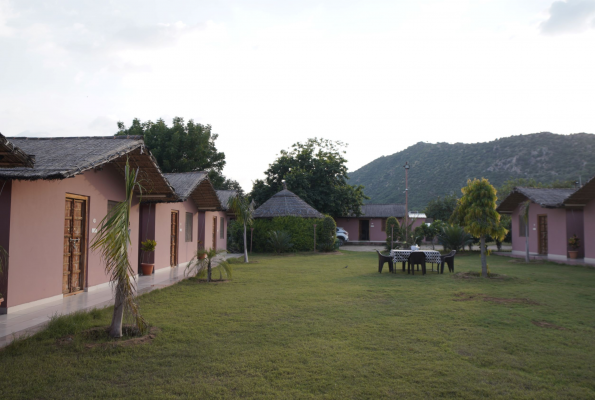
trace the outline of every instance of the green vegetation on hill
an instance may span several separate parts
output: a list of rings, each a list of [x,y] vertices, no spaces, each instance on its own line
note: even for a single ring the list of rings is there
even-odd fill
[[[349,174],[351,185],[365,185],[364,193],[371,198],[366,202],[375,203],[405,203],[405,174],[403,166],[407,160],[411,165],[409,172],[409,199],[410,209],[422,210],[432,198],[453,193],[460,197],[460,189],[466,185],[468,179],[485,177],[497,188],[509,179],[524,178],[544,183],[550,183],[554,181],[577,180],[582,177],[583,182],[595,174],[595,135],[584,133],[561,135],[545,132],[532,134],[512,136],[489,142],[468,144],[460,143],[451,144],[443,143],[432,144],[420,142],[400,152],[379,158]]]

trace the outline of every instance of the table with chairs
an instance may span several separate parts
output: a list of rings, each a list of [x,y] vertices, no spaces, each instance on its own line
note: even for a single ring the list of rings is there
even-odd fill
[[[381,273],[384,264],[388,262],[389,272],[396,272],[396,267],[397,263],[402,263],[402,270],[405,271],[405,266],[407,263],[407,272],[413,274],[416,266],[421,269],[422,274],[425,275],[427,271],[426,264],[431,263],[433,272],[433,264],[437,264],[437,273],[444,273],[444,265],[447,264],[449,272],[454,272],[454,257],[457,251],[452,251],[448,254],[442,255],[437,250],[391,250],[390,256],[384,255],[377,251],[379,259],[379,273]]]

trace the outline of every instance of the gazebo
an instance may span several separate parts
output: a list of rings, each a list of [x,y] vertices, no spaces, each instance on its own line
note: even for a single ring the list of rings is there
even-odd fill
[[[293,216],[305,218],[324,218],[324,215],[312,207],[295,194],[287,189],[284,182],[284,189],[273,196],[254,211],[253,216],[255,218],[271,218],[289,216]]]

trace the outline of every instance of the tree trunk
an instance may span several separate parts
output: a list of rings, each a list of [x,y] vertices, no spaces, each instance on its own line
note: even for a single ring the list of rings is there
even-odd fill
[[[486,278],[488,277],[487,272],[487,263],[485,247],[485,237],[483,234],[480,238],[481,257],[482,271],[482,275],[485,279]]]
[[[207,269],[207,282],[211,282],[211,259],[209,259]]]
[[[529,257],[529,242],[528,227],[528,223],[525,223],[525,229],[526,245],[526,249],[525,260],[528,264],[530,260]]]
[[[245,223],[244,226],[244,230],[243,234],[244,244],[244,262],[247,263],[249,262],[248,258],[247,243],[247,228]]]
[[[124,307],[125,306],[124,301],[125,300],[123,292],[119,287],[116,287],[116,294],[113,315],[109,333],[111,337],[117,338],[122,337],[122,327]]]

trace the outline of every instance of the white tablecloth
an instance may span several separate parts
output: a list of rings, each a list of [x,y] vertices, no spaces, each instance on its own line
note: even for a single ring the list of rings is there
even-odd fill
[[[409,250],[393,250],[391,251],[394,263],[401,262],[406,262],[413,251]],[[440,256],[441,256],[440,252],[433,250],[418,250],[421,252],[425,253],[426,257],[426,263],[433,263],[440,264],[441,260]]]

